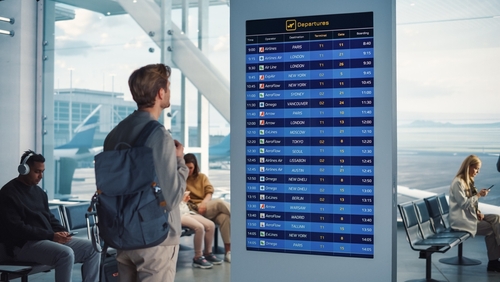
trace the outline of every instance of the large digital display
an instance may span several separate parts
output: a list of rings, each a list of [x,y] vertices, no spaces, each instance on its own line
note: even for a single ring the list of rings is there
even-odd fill
[[[374,257],[374,81],[374,49],[373,12],[304,17],[251,20],[246,22],[246,250],[259,251],[370,258]]]

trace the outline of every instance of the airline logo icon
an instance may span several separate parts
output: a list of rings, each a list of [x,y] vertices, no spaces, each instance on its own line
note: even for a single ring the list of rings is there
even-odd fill
[[[264,130],[259,130],[259,135],[264,135],[264,133],[265,135]]]
[[[265,204],[260,204],[260,209],[265,209]]]
[[[260,158],[260,163],[265,163],[265,158],[263,157]],[[264,179],[262,176],[261,179]],[[263,181],[265,180],[260,180]]]
[[[265,213],[260,213],[260,217],[261,219],[265,219]]]
[[[261,176],[259,177],[260,181],[261,182],[265,182],[265,176]]]
[[[265,116],[265,112],[264,111],[260,111],[259,114],[259,116]]]
[[[265,200],[265,194],[260,194],[260,200]]]
[[[263,148],[259,148],[259,153],[262,153],[260,154],[265,153],[265,149]]]
[[[261,108],[265,106],[265,103],[263,102],[259,102],[259,107],[261,107]]]
[[[259,98],[264,98],[265,96],[265,94],[261,92],[260,94],[259,92]]]
[[[265,227],[265,222],[260,222],[260,227]],[[262,215],[262,214],[261,213],[261,215]]]
[[[259,143],[261,144],[265,144],[265,139],[259,139]]]
[[[292,20],[287,20],[286,23],[286,31],[295,31],[297,27],[296,26],[296,20],[294,19]]]
[[[260,83],[259,85],[259,89],[264,89],[265,88],[265,84],[264,83]]]
[[[265,237],[265,231],[260,231],[260,237]]]
[[[260,171],[259,169],[260,172],[265,172],[265,167],[260,167]]]
[[[260,191],[264,191],[265,189],[265,185],[260,185]]]
[[[260,120],[259,123],[261,125],[265,125],[265,120]]]
[[[259,71],[264,71],[264,65],[259,65]]]
[[[259,56],[259,61],[264,61],[264,56]]]
[[[265,246],[265,241],[264,240],[260,240],[260,246]]]
[[[263,81],[265,77],[263,76],[265,75],[259,75],[259,80]]]
[[[259,47],[259,52],[262,53],[264,52],[264,47]]]

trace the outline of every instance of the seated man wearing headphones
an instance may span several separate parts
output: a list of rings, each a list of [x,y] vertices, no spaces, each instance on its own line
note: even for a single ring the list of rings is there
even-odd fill
[[[72,281],[72,271],[74,262],[82,262],[82,281],[97,282],[99,273],[100,255],[94,249],[90,240],[73,238],[49,210],[47,194],[37,185],[41,180],[45,169],[45,157],[30,150],[25,152],[21,158],[21,163],[18,168],[19,176],[4,185],[0,191],[0,225],[2,229],[0,240],[6,247],[7,252],[17,260],[49,265],[55,268],[55,282]]]

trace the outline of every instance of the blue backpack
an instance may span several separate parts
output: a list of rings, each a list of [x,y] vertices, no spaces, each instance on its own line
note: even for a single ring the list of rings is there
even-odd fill
[[[97,191],[93,197],[91,206],[95,207],[97,215],[96,223],[99,230],[99,235],[106,245],[119,249],[127,250],[151,247],[162,243],[168,235],[169,229],[168,220],[169,216],[161,189],[158,184],[153,158],[152,149],[144,145],[151,134],[155,130],[162,124],[155,120],[147,123],[132,146],[126,143],[118,143],[114,150],[106,151],[100,153],[94,157],[95,163],[95,171]],[[128,147],[125,149],[117,149],[123,145]]]

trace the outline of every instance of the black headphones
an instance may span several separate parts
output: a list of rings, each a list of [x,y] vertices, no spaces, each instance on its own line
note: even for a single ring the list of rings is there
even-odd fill
[[[18,167],[18,170],[19,174],[24,175],[25,175],[29,174],[30,170],[29,165],[26,164],[29,158],[34,155],[32,152],[26,156]]]

